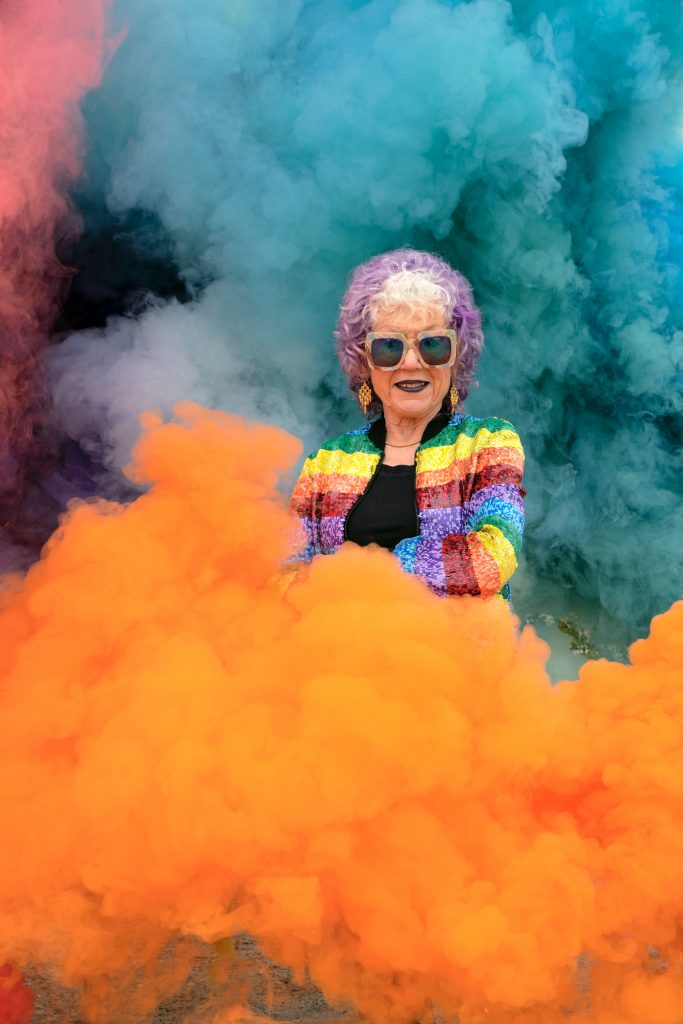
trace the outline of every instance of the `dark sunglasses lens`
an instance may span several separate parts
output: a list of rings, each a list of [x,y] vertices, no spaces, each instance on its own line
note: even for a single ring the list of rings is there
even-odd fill
[[[422,358],[427,365],[436,366],[443,365],[449,362],[452,352],[452,345],[451,338],[446,335],[433,335],[421,339],[419,343],[420,351]]]
[[[373,338],[371,344],[371,354],[372,360],[375,366],[381,368],[391,368],[396,366],[400,363],[403,353],[403,343],[401,339],[387,336],[388,337]]]

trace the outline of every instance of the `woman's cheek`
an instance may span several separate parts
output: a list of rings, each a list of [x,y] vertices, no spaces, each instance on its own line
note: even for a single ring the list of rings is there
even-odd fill
[[[436,379],[434,385],[437,396],[442,400],[447,394],[450,388],[451,373],[449,368],[443,368],[436,372]]]
[[[389,394],[390,380],[391,374],[383,374],[377,371],[371,371],[371,383],[374,392],[383,404]]]

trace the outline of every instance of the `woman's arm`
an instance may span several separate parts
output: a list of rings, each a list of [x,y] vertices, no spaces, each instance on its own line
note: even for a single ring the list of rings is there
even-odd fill
[[[394,550],[404,570],[420,577],[440,596],[468,594],[489,598],[498,593],[508,581],[517,567],[523,538],[525,488],[521,486],[524,463],[524,452],[518,436],[511,425],[503,421],[505,430],[501,432],[482,431],[482,442],[478,450],[470,496],[466,506],[466,532],[449,534],[442,538],[415,537],[402,540]]]

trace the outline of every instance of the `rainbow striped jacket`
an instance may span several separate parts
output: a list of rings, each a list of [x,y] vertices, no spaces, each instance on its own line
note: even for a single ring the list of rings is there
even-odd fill
[[[517,566],[523,537],[525,489],[522,485],[524,454],[518,434],[509,422],[493,417],[484,419],[457,413],[449,419],[439,416],[428,425],[416,455],[416,498],[420,535],[402,540],[393,551],[405,571],[420,577],[439,596],[470,594],[488,598],[498,594],[510,601],[509,580]],[[373,479],[382,459],[386,432],[384,421],[380,419],[327,441],[318,451],[307,458],[292,495],[292,505],[304,528],[308,545],[296,560],[308,561],[318,554],[332,554],[344,541],[347,516]]]

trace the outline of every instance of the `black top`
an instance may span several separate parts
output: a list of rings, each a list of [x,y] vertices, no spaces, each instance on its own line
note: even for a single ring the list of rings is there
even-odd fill
[[[391,550],[403,539],[416,536],[419,532],[416,507],[415,482],[415,465],[388,466],[381,463],[364,494],[351,511],[346,521],[346,538],[362,546],[374,543]]]
[[[411,466],[386,466],[382,462],[363,494],[351,510],[346,521],[345,539],[361,545],[376,544],[391,551],[399,542],[407,537],[417,537],[420,532],[417,516],[417,504],[415,494],[415,463]],[[430,441],[447,426],[450,417],[440,412],[425,427],[420,444]],[[368,438],[382,452],[388,435],[383,416],[371,423]]]

